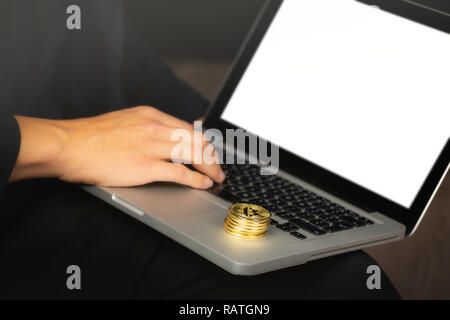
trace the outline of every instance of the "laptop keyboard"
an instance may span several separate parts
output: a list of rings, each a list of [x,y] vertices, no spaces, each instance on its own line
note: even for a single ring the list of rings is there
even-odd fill
[[[222,198],[233,203],[241,202],[261,205],[272,213],[271,225],[285,232],[298,239],[306,239],[308,233],[317,236],[361,227],[374,224],[374,222],[315,193],[276,175],[261,175],[259,166],[248,164],[236,164],[232,165],[223,165],[223,169],[227,177],[223,184],[212,190],[213,193]]]

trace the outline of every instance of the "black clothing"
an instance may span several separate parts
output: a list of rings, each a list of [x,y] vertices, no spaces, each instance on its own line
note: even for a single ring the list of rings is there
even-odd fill
[[[239,277],[233,276],[146,226],[83,191],[76,186],[52,179],[42,179],[7,183],[20,146],[20,135],[13,114],[50,118],[69,118],[90,116],[121,108],[144,104],[155,106],[178,117],[191,121],[201,116],[207,105],[206,101],[177,78],[156,53],[145,43],[139,40],[123,17],[121,0],[79,0],[75,2],[82,8],[82,30],[69,31],[66,27],[66,8],[73,1],[29,0],[2,0],[0,4],[0,156],[0,298],[399,298],[383,273],[382,290],[368,290],[366,286],[366,267],[376,262],[360,251],[254,277]],[[66,268],[73,264],[81,266],[82,291],[68,290],[66,286]]]
[[[31,180],[11,184],[4,194],[1,205],[11,208],[0,215],[0,233],[3,239],[0,254],[0,298],[114,298],[223,299],[326,299],[330,298],[351,299],[394,299],[398,296],[386,276],[382,273],[381,290],[367,290],[367,266],[377,263],[361,251],[358,251],[312,262],[299,266],[250,277],[234,276],[129,216],[92,196],[73,185],[54,180]],[[81,291],[66,289],[66,268],[73,264],[81,266]]]

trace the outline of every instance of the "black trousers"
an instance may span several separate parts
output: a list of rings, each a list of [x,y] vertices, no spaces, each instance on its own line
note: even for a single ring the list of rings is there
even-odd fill
[[[235,276],[230,274],[185,248],[118,210],[86,193],[76,186],[53,180],[20,181],[9,185],[1,200],[0,231],[1,238],[0,259],[0,298],[14,299],[19,298],[94,299],[98,298],[127,299],[135,298],[192,299],[320,299],[336,298],[341,299],[395,299],[400,298],[386,276],[382,273],[381,290],[369,290],[366,285],[366,267],[377,263],[361,251],[331,257],[299,266],[251,277]],[[67,276],[66,270],[69,265],[78,265],[81,269],[81,290],[68,290],[66,284]]]

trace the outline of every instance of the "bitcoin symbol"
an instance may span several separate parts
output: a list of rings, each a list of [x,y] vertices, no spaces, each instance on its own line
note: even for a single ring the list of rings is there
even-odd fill
[[[259,211],[253,208],[245,207],[244,210],[244,214],[247,216],[259,215]],[[252,212],[248,213],[249,209]]]

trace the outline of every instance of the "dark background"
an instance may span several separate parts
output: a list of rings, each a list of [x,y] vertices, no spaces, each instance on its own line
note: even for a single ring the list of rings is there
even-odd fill
[[[130,0],[125,2],[127,15],[134,21],[138,32],[158,49],[162,55],[170,59],[179,59],[198,58],[228,60],[232,59],[262,4],[264,0]]]
[[[230,65],[259,11],[262,7],[264,0],[124,0],[126,19],[135,25],[136,31],[144,41],[148,41],[168,63],[179,77],[189,84],[207,99],[212,101],[225,78]]]

